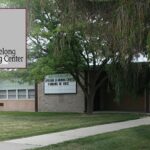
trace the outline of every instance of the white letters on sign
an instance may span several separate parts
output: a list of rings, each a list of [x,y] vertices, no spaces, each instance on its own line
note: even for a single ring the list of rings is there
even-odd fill
[[[44,87],[45,93],[46,94],[62,94],[69,93],[67,94],[72,93],[76,93],[76,82],[73,77],[69,74],[52,74],[54,75],[49,75],[45,77]]]

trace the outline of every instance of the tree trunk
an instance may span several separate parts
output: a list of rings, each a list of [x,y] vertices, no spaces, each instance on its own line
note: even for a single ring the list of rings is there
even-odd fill
[[[87,88],[87,95],[86,93],[87,106],[86,110],[87,114],[92,114],[93,113],[94,105],[94,100],[96,92],[96,88],[95,81],[94,81],[96,77],[94,76],[97,74],[93,73],[92,75],[90,71],[88,71],[87,74],[87,83],[88,81]]]
[[[87,99],[87,114],[92,114],[93,112],[94,102],[95,92],[96,91],[93,90],[89,91],[89,93]]]

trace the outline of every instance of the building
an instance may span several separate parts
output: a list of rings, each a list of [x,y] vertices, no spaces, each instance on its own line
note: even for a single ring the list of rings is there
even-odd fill
[[[24,83],[20,83],[19,80],[14,80],[16,79],[10,80],[1,80],[0,83],[0,111],[28,111],[35,112],[33,111],[46,112],[84,112],[84,95],[81,89],[76,83],[72,77],[67,75],[68,74],[63,74],[59,75],[55,75],[56,77],[52,76],[51,79],[47,79],[43,82],[39,84],[38,83],[37,92],[35,89],[35,84]],[[56,78],[58,78],[58,80],[59,86],[56,85]],[[50,89],[47,88],[46,92],[45,86],[47,83],[47,87],[53,87]],[[71,83],[72,85],[70,86],[67,84]],[[50,91],[53,90],[53,92]],[[45,81],[47,80],[48,82]],[[58,87],[59,89],[56,88]]]
[[[80,113],[86,112],[86,100],[83,92],[79,85],[73,80],[72,76],[71,76],[67,74],[54,74],[56,75],[51,75],[46,77],[44,82],[43,82],[38,85],[37,100],[37,110],[41,112],[45,111],[60,112],[82,112]],[[96,111],[127,111],[146,112],[150,112],[150,96],[145,93],[145,90],[142,90],[135,99],[130,95],[127,95],[118,102],[113,99],[115,99],[114,92],[112,91],[107,92],[106,88],[107,88],[104,84],[96,93],[94,101],[94,106],[93,110]]]
[[[35,88],[33,84],[24,83],[20,83],[19,80],[1,80],[0,83],[0,111],[29,111],[34,112],[35,110]]]
[[[57,74],[51,75],[46,77],[44,81],[37,85],[37,89],[34,84],[25,83],[21,83],[17,80],[10,81],[8,80],[1,80],[0,89],[0,111],[30,111],[35,112],[33,111],[46,112],[78,112],[82,113],[86,111],[86,100],[83,92],[80,87],[75,81],[71,75],[67,74]],[[119,111],[127,111],[146,112],[150,112],[150,97],[148,93],[148,95],[143,91],[135,100],[129,95],[125,97],[119,102],[114,101],[114,93],[112,92],[107,93],[104,87],[99,88],[96,94],[94,101],[94,106],[93,110],[96,111],[114,111],[118,110]]]

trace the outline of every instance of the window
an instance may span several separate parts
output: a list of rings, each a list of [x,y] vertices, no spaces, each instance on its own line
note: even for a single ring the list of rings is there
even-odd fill
[[[6,99],[7,97],[7,95],[6,90],[0,90],[0,99]]]
[[[29,89],[28,92],[28,98],[30,99],[34,99],[35,97],[35,90],[33,89]]]
[[[10,90],[0,90],[0,99],[3,100],[4,99],[5,100],[9,99],[10,100],[19,100],[34,99],[35,97],[35,90],[33,89],[10,89],[12,90],[8,89]]]
[[[22,89],[18,90],[18,99],[26,99],[26,90],[25,89]]]
[[[8,99],[16,99],[16,90],[8,90]]]

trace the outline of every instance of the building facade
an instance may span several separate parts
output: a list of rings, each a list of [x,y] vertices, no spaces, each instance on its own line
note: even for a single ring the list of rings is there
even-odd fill
[[[62,94],[45,94],[44,91],[44,82],[43,82],[38,85],[38,111],[41,112],[78,112],[82,113],[86,110],[85,109],[84,95],[79,85],[76,86],[77,90],[76,93]]]
[[[27,111],[34,112],[35,110],[35,91],[34,84],[22,83],[21,83],[17,80],[13,79],[15,80],[0,80],[0,111]]]
[[[38,84],[36,89],[35,84],[21,83],[17,80],[9,81],[11,80],[0,80],[0,111],[25,111],[36,112],[34,111],[43,112],[77,112],[82,113],[86,112],[86,100],[83,92],[81,88],[75,81],[72,77],[66,74],[57,74],[52,76],[46,77],[44,81]],[[129,95],[120,100],[119,102],[115,101],[115,97],[113,92],[107,92],[106,88],[107,87],[103,86],[98,89],[95,96],[94,103],[93,111],[123,111],[150,112],[150,91],[147,95],[144,90],[135,100]]]

